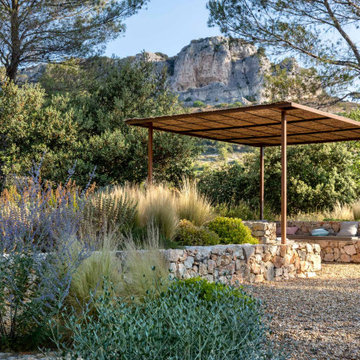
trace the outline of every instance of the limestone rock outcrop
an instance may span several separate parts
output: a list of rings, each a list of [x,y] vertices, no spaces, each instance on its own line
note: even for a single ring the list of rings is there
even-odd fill
[[[173,91],[179,94],[180,99],[185,102],[202,101],[207,104],[232,103],[238,101],[244,103],[251,101],[260,102],[264,100],[263,76],[270,68],[270,61],[258,51],[255,46],[245,43],[239,39],[233,39],[217,36],[192,41],[175,56],[171,58],[167,58],[148,53],[149,60],[168,68],[170,86]]]

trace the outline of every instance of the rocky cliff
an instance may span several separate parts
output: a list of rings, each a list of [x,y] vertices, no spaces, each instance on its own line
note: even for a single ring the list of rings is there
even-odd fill
[[[243,104],[260,103],[265,101],[296,100],[296,97],[306,98],[307,87],[314,95],[318,90],[320,83],[316,82],[315,87],[310,78],[315,78],[313,73],[309,74],[298,66],[295,60],[289,59],[278,64],[271,64],[268,58],[254,46],[239,39],[231,39],[219,36],[190,41],[192,42],[186,46],[173,58],[161,53],[147,53],[148,60],[156,64],[156,68],[161,69],[166,68],[168,73],[169,85],[172,90],[179,95],[184,104],[190,106],[199,101],[209,105],[232,104],[238,102]],[[25,69],[21,74],[19,78],[32,82],[38,81],[41,75],[46,70],[46,65],[41,64],[34,67]],[[276,76],[275,81],[270,81],[271,87],[263,85],[268,82],[269,76]],[[295,76],[301,75],[301,86]],[[106,57],[105,61],[115,61]],[[142,56],[138,53],[133,59]],[[283,87],[284,83],[291,85]],[[116,63],[122,63],[121,59]]]
[[[218,36],[193,41],[179,52],[176,56],[169,58],[161,54],[148,54],[150,61],[156,62],[158,66],[167,66],[169,74],[170,89],[179,94],[180,99],[187,103],[192,103],[197,100],[209,104],[242,102],[246,103],[250,101],[260,102],[264,99],[263,76],[270,68],[270,63],[268,59],[260,54],[254,46],[237,39],[230,39]]]

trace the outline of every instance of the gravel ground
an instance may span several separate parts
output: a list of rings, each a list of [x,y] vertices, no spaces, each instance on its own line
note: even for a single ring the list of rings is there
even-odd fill
[[[288,359],[324,360],[341,359],[360,359],[360,264],[322,264],[323,269],[316,279],[299,279],[283,282],[274,282],[252,285],[244,285],[245,289],[264,302],[267,311],[272,318],[271,325],[273,341],[281,348],[290,353]]]

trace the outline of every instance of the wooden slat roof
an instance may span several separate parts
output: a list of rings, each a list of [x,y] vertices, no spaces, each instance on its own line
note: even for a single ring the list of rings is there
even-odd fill
[[[360,140],[360,122],[291,102],[282,102],[270,104],[208,111],[186,114],[156,117],[143,119],[126,119],[127,124],[148,128],[153,123],[153,129],[220,141],[253,146],[274,146],[281,145],[281,111],[286,109],[288,144],[298,144],[319,143],[341,141]]]

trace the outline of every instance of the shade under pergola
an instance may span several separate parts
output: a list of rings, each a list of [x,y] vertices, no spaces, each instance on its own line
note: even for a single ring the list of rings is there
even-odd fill
[[[126,120],[126,124],[149,128],[149,136],[148,151],[149,155],[148,180],[152,181],[152,141],[154,129],[173,133],[238,144],[260,147],[260,218],[263,219],[264,193],[264,147],[282,145],[282,174],[281,223],[282,243],[286,244],[286,228],[287,198],[286,189],[287,175],[286,146],[290,145],[358,140],[360,139],[360,123],[344,117],[325,112],[292,102],[280,102],[269,104],[200,112],[185,114]]]

